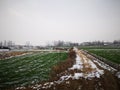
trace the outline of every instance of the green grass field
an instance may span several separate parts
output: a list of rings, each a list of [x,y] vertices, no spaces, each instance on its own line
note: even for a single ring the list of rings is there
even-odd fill
[[[86,50],[97,55],[107,59],[108,60],[109,60],[115,63],[120,64],[120,49],[89,49],[87,48]]]
[[[49,79],[49,75],[51,71],[51,67],[59,62],[60,62],[66,59],[67,57],[67,53],[63,52],[59,53],[50,53],[44,52],[46,53],[42,53],[38,52],[40,53],[36,53],[28,55],[17,57],[12,58],[4,60],[0,60],[0,89],[8,88],[13,87],[20,86],[24,86],[34,84],[44,80],[48,80]]]

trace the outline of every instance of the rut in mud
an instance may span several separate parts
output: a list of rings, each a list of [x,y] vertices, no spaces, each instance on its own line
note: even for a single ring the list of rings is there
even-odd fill
[[[117,70],[102,62],[98,60],[95,60],[83,54],[82,51],[81,51],[76,48],[72,48],[69,53],[69,57],[65,62],[61,63],[58,65],[53,67],[53,71],[51,75],[51,79],[47,82],[43,82],[39,84],[34,85],[27,88],[23,87],[19,87],[15,89],[39,90],[120,90],[120,83],[119,74],[117,78],[116,73],[120,73]]]

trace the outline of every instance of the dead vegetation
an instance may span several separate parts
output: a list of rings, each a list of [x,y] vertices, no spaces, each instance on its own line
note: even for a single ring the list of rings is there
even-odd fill
[[[22,52],[18,51],[19,52],[15,51],[11,51],[13,52],[4,52],[0,53],[0,59],[6,59],[7,58],[16,56],[21,55],[29,52],[20,51]]]
[[[68,68],[72,67],[72,66],[75,61],[76,54],[74,54],[76,53],[72,50],[71,49],[68,55],[68,59],[63,62],[58,63],[57,65],[53,66],[51,74],[51,79],[49,80],[56,80],[56,77],[58,79],[60,77],[57,77],[57,74],[61,74],[59,73],[64,72],[60,75],[64,74],[63,75],[65,74],[64,70],[65,72]]]

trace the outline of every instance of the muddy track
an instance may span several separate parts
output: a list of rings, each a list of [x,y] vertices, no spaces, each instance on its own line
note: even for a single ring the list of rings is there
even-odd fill
[[[15,89],[20,90],[18,89],[26,90],[120,90],[120,79],[115,75],[120,72],[117,71],[117,70],[102,62],[98,60],[95,60],[89,57],[84,54],[79,50],[76,48],[74,48],[70,50],[68,59],[64,62],[63,62],[52,68],[51,79],[49,81],[34,85],[26,88],[27,87],[19,87]]]

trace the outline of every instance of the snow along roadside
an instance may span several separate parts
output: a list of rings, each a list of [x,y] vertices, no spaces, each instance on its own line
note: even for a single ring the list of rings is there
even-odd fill
[[[85,62],[86,61],[87,61],[87,65],[88,64],[85,68],[85,65],[84,66],[85,63],[82,63],[81,58],[77,53],[76,56],[76,63],[72,66],[74,67],[69,68],[69,70],[73,70],[78,69],[76,70],[80,70],[82,71],[78,73],[74,73],[74,76],[72,76],[72,79],[76,79],[83,78],[87,79],[87,78],[91,79],[89,78],[94,78],[95,77],[100,78],[100,76],[104,74],[104,71],[99,69],[98,67],[97,69],[97,67],[91,60],[87,60],[85,59],[87,58],[83,58]],[[91,71],[81,72],[86,68],[92,68],[91,69]]]

